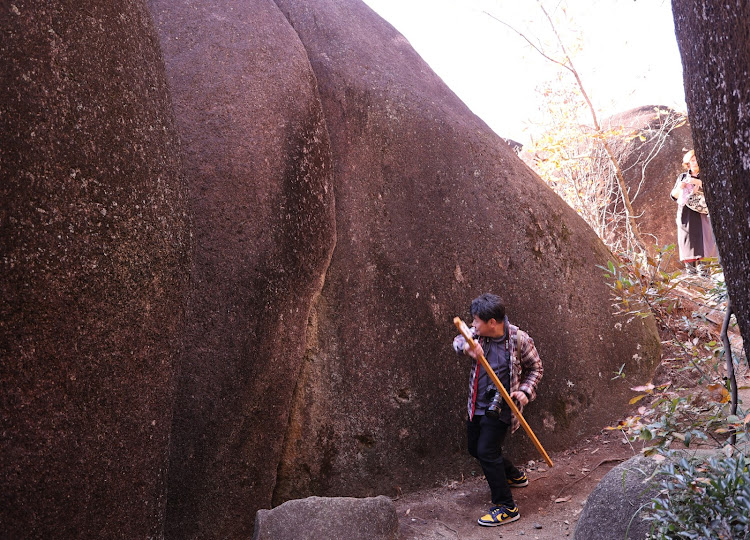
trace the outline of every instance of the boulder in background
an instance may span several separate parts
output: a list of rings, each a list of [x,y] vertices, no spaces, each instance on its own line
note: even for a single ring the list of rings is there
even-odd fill
[[[609,118],[603,123],[611,129],[617,129],[630,140],[625,141],[620,138],[613,138],[612,145],[618,156],[634,211],[638,214],[637,223],[644,240],[649,243],[647,247],[651,256],[656,254],[655,246],[664,247],[677,242],[677,230],[675,220],[677,205],[669,195],[679,174],[685,171],[682,162],[683,155],[692,148],[692,138],[689,125],[684,115],[665,106],[648,105],[632,109]],[[679,258],[679,253],[676,248],[665,268],[673,270],[682,268]]]

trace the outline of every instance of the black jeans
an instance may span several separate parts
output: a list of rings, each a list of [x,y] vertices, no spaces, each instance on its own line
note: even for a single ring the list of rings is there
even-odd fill
[[[511,508],[515,506],[511,490],[507,482],[508,477],[519,478],[522,474],[510,461],[502,456],[502,445],[510,426],[502,421],[486,417],[485,415],[475,415],[472,420],[467,420],[468,453],[478,459],[491,490],[492,504]]]

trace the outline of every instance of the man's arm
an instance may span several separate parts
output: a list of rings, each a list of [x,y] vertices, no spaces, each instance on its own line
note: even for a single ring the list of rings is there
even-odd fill
[[[535,399],[536,395],[536,388],[543,375],[543,365],[536,349],[532,338],[520,329],[518,332],[518,354],[522,369],[519,390],[527,396],[529,401]]]

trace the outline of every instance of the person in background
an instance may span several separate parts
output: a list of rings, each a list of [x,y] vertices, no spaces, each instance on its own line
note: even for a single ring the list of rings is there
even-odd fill
[[[680,259],[685,265],[688,272],[692,274],[705,272],[700,263],[703,258],[719,257],[704,196],[700,170],[694,151],[690,150],[683,158],[683,166],[689,170],[678,177],[671,192],[671,196],[678,204],[676,219],[679,255]]]

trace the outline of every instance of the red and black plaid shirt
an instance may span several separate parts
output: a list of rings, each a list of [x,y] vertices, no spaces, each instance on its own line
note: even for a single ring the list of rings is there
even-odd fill
[[[531,402],[536,396],[536,388],[543,375],[543,368],[542,363],[531,337],[516,326],[508,324],[509,334],[510,370],[510,385],[509,394],[519,390],[527,393]],[[467,405],[469,418],[473,418],[476,403],[478,379],[480,364],[478,360],[473,358],[469,386],[469,396]],[[463,347],[466,342],[461,334],[454,339],[453,346],[456,352],[463,354]],[[511,415],[512,432],[516,430],[521,426],[515,415]],[[479,343],[484,349],[489,338],[479,337]],[[518,408],[522,411],[523,407],[518,404]],[[472,334],[475,328],[471,328]]]

